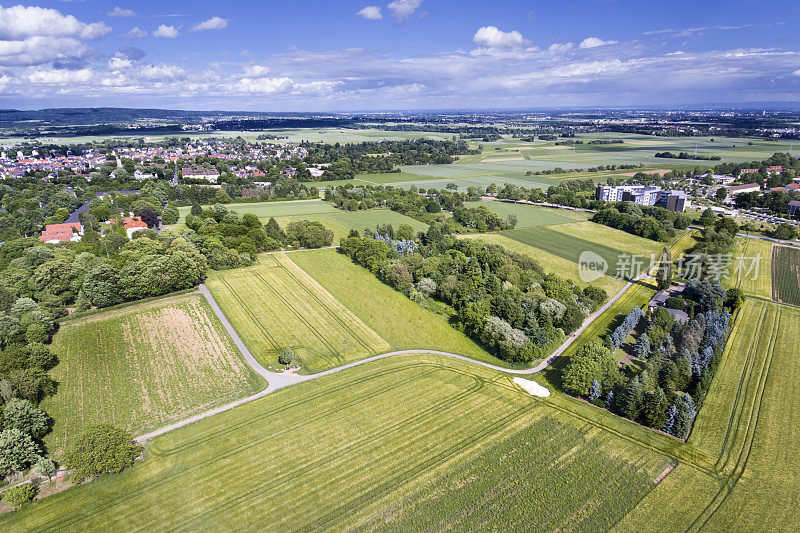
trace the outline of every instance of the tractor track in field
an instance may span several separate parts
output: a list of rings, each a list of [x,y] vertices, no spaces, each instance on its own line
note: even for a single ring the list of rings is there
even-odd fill
[[[534,367],[526,369],[511,369],[476,360],[462,355],[438,350],[424,349],[408,349],[389,352],[370,357],[315,374],[301,375],[290,372],[277,373],[267,370],[258,362],[245,345],[205,285],[199,285],[199,291],[206,299],[250,367],[267,381],[268,385],[264,390],[231,403],[204,412],[136,437],[136,442],[143,442],[168,432],[261,398],[279,389],[299,383],[329,375],[350,368],[386,358],[405,355],[417,355],[428,354],[439,355],[463,361],[508,374],[527,375],[535,374],[547,368],[553,360],[559,356],[598,318],[634,286],[637,282],[647,278],[648,274],[644,273],[631,281],[619,292],[585,320],[581,327],[568,337],[556,350]]]

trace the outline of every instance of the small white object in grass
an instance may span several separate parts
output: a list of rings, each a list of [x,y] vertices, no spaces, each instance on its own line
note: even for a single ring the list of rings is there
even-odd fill
[[[550,397],[550,391],[545,387],[534,381],[516,377],[512,381],[532,395],[539,397]]]

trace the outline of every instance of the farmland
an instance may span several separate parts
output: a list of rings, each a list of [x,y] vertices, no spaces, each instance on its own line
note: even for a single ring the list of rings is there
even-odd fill
[[[800,363],[795,356],[795,344],[800,331],[800,310],[750,299],[741,310],[717,373],[689,440],[696,457],[705,456],[714,469],[706,475],[688,465],[681,465],[620,524],[620,530],[630,531],[653,528],[652,524],[670,524],[670,529],[720,531],[749,531],[767,524],[772,531],[794,531],[798,528],[795,496],[800,490],[800,483],[794,473],[800,469],[800,461],[794,451],[800,436],[800,430],[794,420],[800,405]]]
[[[670,461],[663,455],[606,431],[525,394],[498,372],[435,356],[416,356],[378,361],[298,385],[156,438],[146,446],[144,461],[118,475],[104,477],[0,517],[0,526],[24,530],[49,528],[99,530],[120,529],[230,529],[257,523],[265,527],[301,529],[338,529],[371,528],[387,520],[396,520],[400,529],[409,524],[410,511],[419,512],[419,518],[436,530],[444,517],[463,525],[511,526],[523,519],[550,526],[590,531],[607,528],[627,513],[653,486],[652,482]]]
[[[589,218],[589,214],[579,211],[574,211],[563,209],[558,209],[506,202],[490,201],[483,202],[471,202],[465,203],[465,207],[472,207],[483,206],[499,215],[502,219],[506,219],[510,215],[516,216],[518,221],[516,227],[520,228],[536,226],[544,226],[568,223],[586,220]]]
[[[240,217],[248,212],[256,215],[262,223],[266,223],[270,217],[311,215],[316,214],[337,212],[336,208],[329,203],[318,199],[311,200],[297,200],[291,201],[269,202],[234,204],[227,204],[226,207],[229,211],[235,212]],[[180,222],[183,222],[190,209],[189,207],[183,207],[179,209],[181,216]]]
[[[772,264],[773,246],[771,242],[756,239],[737,237],[736,242],[735,257],[729,273],[728,285],[740,288],[748,295],[768,299],[772,299]]]
[[[302,270],[285,254],[262,255],[257,266],[237,270],[211,273],[206,285],[251,352],[265,366],[277,366],[278,355],[285,348],[293,349],[306,372],[317,372],[370,356],[388,349],[390,345]]]
[[[111,423],[137,434],[247,395],[266,386],[263,380],[250,370],[202,296],[194,294],[164,299],[97,314],[65,323],[54,338],[52,349],[61,361],[52,373],[60,383],[57,395],[45,401],[44,406],[55,420],[55,427],[46,439],[49,448],[58,453],[87,425],[103,422]]]
[[[777,245],[773,246],[772,263],[772,298],[776,301],[793,305],[800,305],[800,249],[792,247]]]
[[[472,340],[449,324],[447,317],[424,308],[379,280],[369,271],[353,263],[347,256],[329,249],[294,253],[290,255],[292,260],[362,321],[389,343],[391,350],[410,349],[435,349],[459,354],[496,365],[507,366],[505,362],[490,355]]]

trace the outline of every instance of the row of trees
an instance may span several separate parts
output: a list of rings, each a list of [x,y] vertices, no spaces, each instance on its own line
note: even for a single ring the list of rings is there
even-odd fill
[[[432,297],[452,307],[456,313],[456,326],[497,356],[507,361],[527,364],[548,353],[568,334],[576,330],[587,316],[608,298],[604,290],[591,287],[582,290],[568,280],[544,272],[539,264],[527,256],[507,252],[502,247],[471,240],[457,239],[445,232],[443,224],[432,224],[427,232],[419,234],[417,246],[393,246],[372,233],[361,235],[354,233],[340,243],[340,251],[373,272],[383,281],[423,305]]]
[[[624,231],[631,234],[654,240],[665,242],[673,238],[676,234],[676,230],[685,230],[689,225],[691,220],[687,216],[654,206],[641,206],[631,202],[618,202],[614,204],[607,204],[592,217],[591,221]]]

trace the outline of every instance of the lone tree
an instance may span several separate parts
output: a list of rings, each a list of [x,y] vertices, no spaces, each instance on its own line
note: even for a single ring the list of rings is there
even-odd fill
[[[141,210],[140,215],[142,222],[146,223],[149,228],[153,228],[157,226],[159,221],[158,216],[151,208],[145,208]]]
[[[120,429],[108,424],[101,424],[87,428],[77,439],[74,444],[65,455],[65,465],[73,471],[73,480],[77,483],[90,476],[95,476],[105,473],[115,473],[120,472],[132,464],[134,460],[141,452],[142,446],[134,442],[132,437]]]
[[[285,365],[289,365],[295,358],[295,354],[291,348],[284,348],[279,356],[278,360],[280,364]]]

